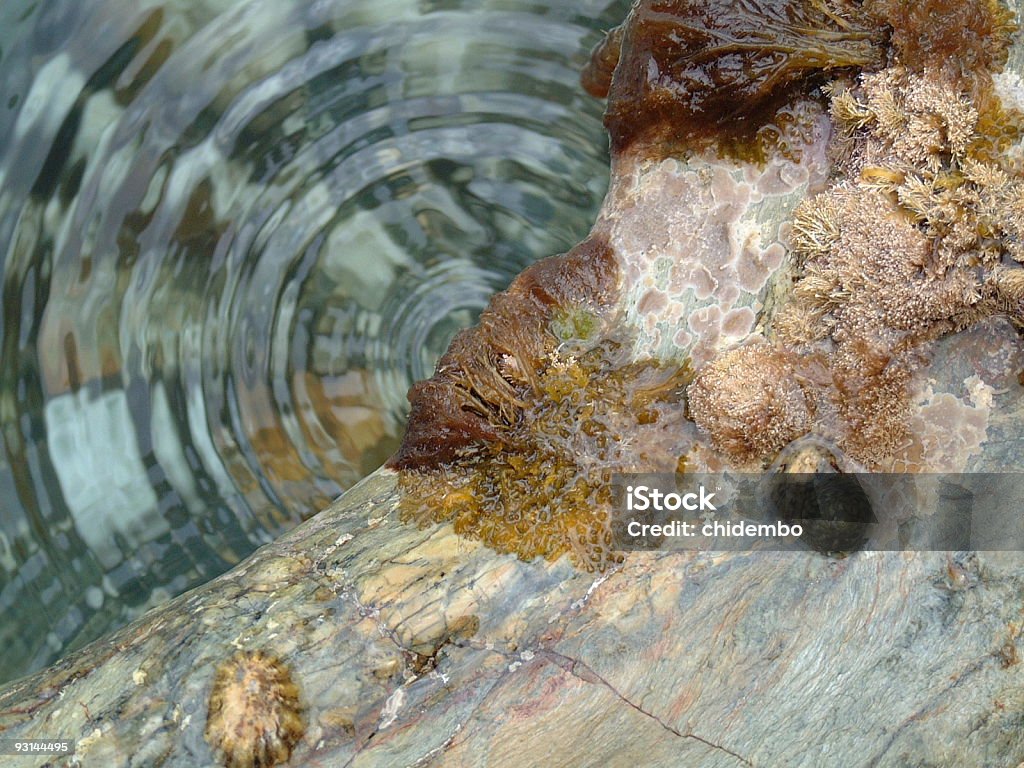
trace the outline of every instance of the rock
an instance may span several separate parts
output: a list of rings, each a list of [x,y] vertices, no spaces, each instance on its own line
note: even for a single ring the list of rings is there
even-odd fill
[[[565,560],[524,562],[459,537],[447,525],[420,530],[398,521],[395,473],[381,469],[305,525],[260,550],[237,568],[45,671],[8,686],[0,696],[4,737],[77,739],[81,765],[216,765],[208,738],[210,694],[220,669],[241,651],[271,655],[286,667],[297,690],[306,732],[293,748],[289,765],[624,766],[1012,765],[1024,756],[1024,734],[1019,727],[1024,687],[1018,656],[1023,568],[1016,553],[860,553],[843,560],[793,553],[636,553],[599,577],[576,570]],[[38,765],[37,757],[6,764]]]
[[[581,374],[567,359],[559,363],[568,380],[548,381],[550,349],[500,360],[477,357],[471,367],[442,369],[470,404],[500,403],[495,413],[480,413],[432,468],[422,430],[412,466],[379,470],[309,521],[215,580],[150,612],[135,623],[0,692],[0,734],[4,738],[75,739],[77,754],[57,764],[134,765],[517,766],[1012,766],[1024,761],[1024,674],[1019,659],[1024,566],[1017,552],[858,552],[841,559],[805,552],[630,552],[591,571],[557,551],[526,561],[454,532],[459,520],[420,527],[403,521],[409,472],[428,476],[462,460],[470,474],[507,454],[490,446],[543,399],[570,395],[564,383]],[[611,190],[594,232],[615,252],[622,280],[606,306],[541,317],[586,347],[595,328],[625,329],[629,361],[698,369],[770,327],[801,267],[789,260],[779,227],[808,188],[824,186],[827,134],[823,111],[812,121],[799,152],[755,168],[708,156],[689,159],[619,154]],[[982,318],[970,329],[934,340],[931,368],[920,375],[907,413],[925,466],[950,471],[1021,468],[1021,345],[1012,316]],[[651,368],[641,368],[647,389],[632,390],[638,408],[682,405],[677,381],[658,389]],[[524,278],[503,301],[525,290],[548,312],[543,283],[529,280],[565,262],[554,262]],[[714,454],[693,427],[679,442],[710,467]],[[623,454],[605,451],[596,458],[614,464]],[[505,335],[483,332],[488,344],[501,344]],[[10,758],[11,764],[38,765],[34,758]],[[491,394],[474,391],[473,382],[487,382]],[[608,69],[607,45],[598,63]]]

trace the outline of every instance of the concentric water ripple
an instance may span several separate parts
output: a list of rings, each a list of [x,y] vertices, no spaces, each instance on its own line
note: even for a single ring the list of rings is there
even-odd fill
[[[533,259],[565,250],[585,234],[606,188],[607,168],[600,104],[581,95],[577,75],[591,45],[625,14],[626,1],[568,0],[561,2],[422,0],[213,0],[161,4],[108,0],[54,0],[43,3],[4,3],[0,13],[0,261],[3,276],[0,493],[0,680],[23,674],[133,617],[152,604],[210,578],[322,506],[381,463],[395,448],[403,427],[408,386],[429,373],[455,331],[472,323],[488,298]]]

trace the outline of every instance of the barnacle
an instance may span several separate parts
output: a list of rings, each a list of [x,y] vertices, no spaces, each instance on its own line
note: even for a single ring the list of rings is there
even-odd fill
[[[237,652],[217,668],[209,698],[205,737],[212,750],[219,756],[226,768],[267,768],[287,762],[295,745],[305,733],[298,689],[286,664],[275,656],[262,651]]]

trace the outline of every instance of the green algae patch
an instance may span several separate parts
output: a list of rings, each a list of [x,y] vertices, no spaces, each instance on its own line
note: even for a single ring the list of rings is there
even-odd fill
[[[551,332],[560,342],[588,341],[594,338],[601,326],[599,318],[595,313],[583,307],[568,307],[555,313],[551,323]]]

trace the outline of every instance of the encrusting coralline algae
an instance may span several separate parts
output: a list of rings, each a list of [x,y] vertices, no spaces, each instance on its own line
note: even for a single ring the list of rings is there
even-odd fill
[[[484,311],[479,326],[457,336],[431,380],[413,388],[410,430],[390,466],[401,471],[404,518],[421,524],[453,520],[457,531],[524,558],[570,554],[581,567],[600,570],[617,558],[610,548],[608,476],[613,472],[766,467],[790,443],[805,436],[832,447],[844,468],[928,469],[911,414],[914,376],[928,364],[930,342],[1000,314],[1021,322],[1024,296],[1021,267],[1024,206],[1022,170],[1009,149],[1021,138],[1021,113],[1002,107],[991,80],[1005,63],[1013,16],[997,2],[928,2],[916,10],[888,0],[725,3],[643,0],[596,50],[583,80],[589,91],[610,97],[606,119],[612,138],[614,183],[590,238],[568,254],[532,266]],[[738,216],[731,213],[727,189],[741,186],[720,156],[754,179],[757,167],[773,169],[742,195],[769,195],[768,176],[813,179],[826,143],[831,173],[794,214],[787,252],[737,245]],[[656,195],[707,189],[720,224],[694,210],[675,221],[636,218],[637,203],[658,179]],[[639,226],[654,247],[636,249],[628,233]],[[742,264],[720,259],[706,249],[736,249]],[[665,292],[674,274],[689,276],[677,293]],[[769,278],[775,281],[771,301],[760,301]],[[666,355],[665,332],[675,345]],[[751,280],[748,265],[764,275]]]

